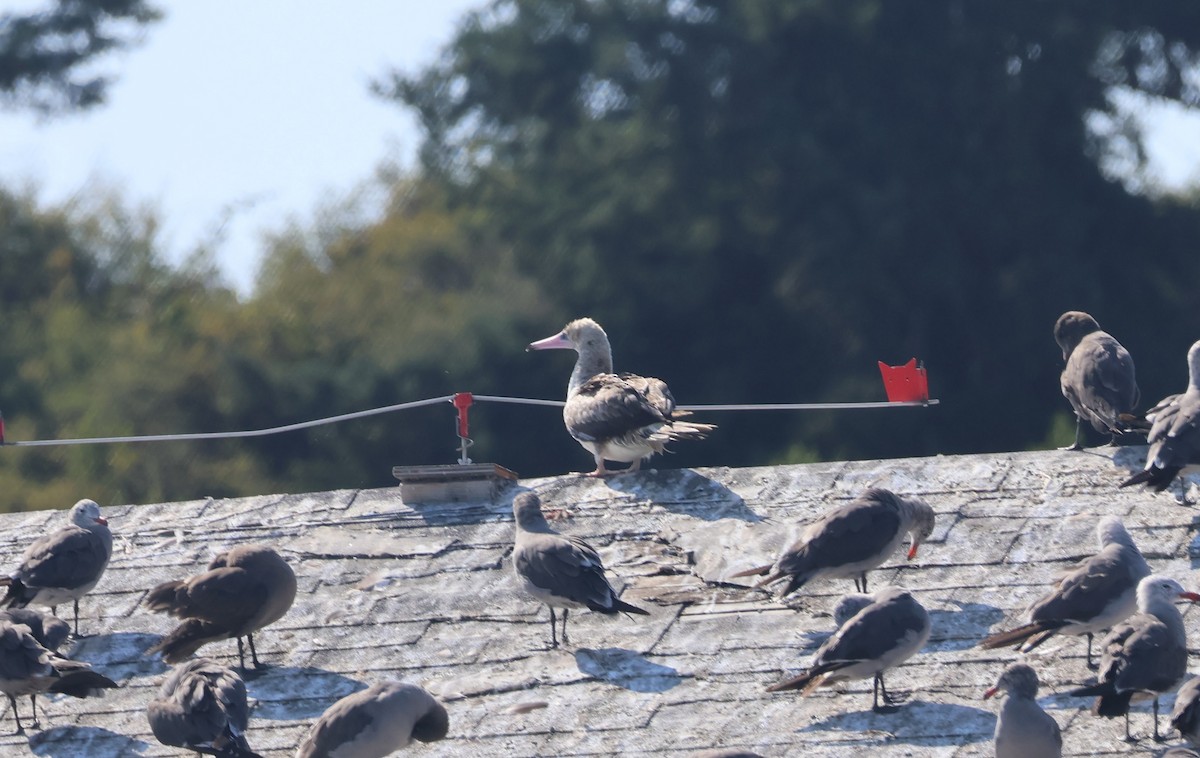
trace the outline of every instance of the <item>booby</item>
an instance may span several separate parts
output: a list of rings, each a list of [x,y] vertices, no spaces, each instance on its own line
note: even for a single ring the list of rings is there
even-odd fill
[[[524,591],[549,607],[552,647],[557,647],[558,643],[555,633],[555,607],[562,608],[562,638],[564,645],[569,643],[566,630],[569,608],[584,608],[608,615],[619,613],[649,615],[647,611],[620,600],[607,581],[601,559],[595,549],[581,539],[562,536],[550,527],[541,511],[540,499],[534,492],[522,492],[513,499],[513,506],[516,528],[513,565]]]
[[[810,667],[801,674],[769,686],[766,691],[799,690],[806,696],[819,687],[843,681],[873,677],[873,710],[877,712],[893,712],[899,700],[888,695],[882,674],[913,656],[924,646],[930,635],[931,623],[927,610],[905,589],[890,587],[874,593],[873,602],[849,618],[814,654]],[[879,704],[881,692],[885,707]]]
[[[1099,432],[1114,435],[1122,431],[1121,415],[1130,413],[1136,405],[1140,396],[1136,381],[1134,363],[1128,351],[1111,335],[1101,330],[1096,320],[1089,314],[1079,311],[1068,311],[1060,316],[1054,327],[1054,337],[1062,352],[1065,365],[1060,378],[1061,391],[1073,407],[1077,419],[1075,441],[1068,449],[1083,450],[1081,425],[1085,419]]]
[[[1102,519],[1095,528],[1100,550],[1066,573],[1057,581],[1053,589],[1033,604],[1028,611],[1029,623],[1014,629],[990,635],[980,643],[981,647],[991,649],[1018,644],[1024,652],[1031,651],[1056,634],[1087,635],[1087,666],[1093,669],[1092,646],[1094,633],[1113,627],[1137,611],[1137,588],[1140,581],[1152,572],[1119,517],[1109,516]]]
[[[805,529],[800,539],[783,553],[776,562],[735,573],[730,578],[771,573],[755,585],[761,587],[786,579],[781,598],[819,577],[841,578],[852,577],[858,590],[865,592],[867,588],[866,572],[883,564],[900,545],[906,534],[911,534],[911,544],[907,556],[910,561],[916,557],[920,544],[931,535],[935,524],[935,514],[931,507],[920,498],[898,495],[883,488],[870,488],[853,501],[830,510]]]
[[[1102,644],[1103,651],[1096,683],[1071,690],[1068,694],[1072,696],[1096,696],[1092,713],[1108,718],[1125,716],[1125,738],[1130,741],[1128,713],[1132,699],[1153,698],[1154,728],[1154,741],[1162,741],[1158,728],[1158,700],[1160,695],[1175,689],[1186,675],[1188,651],[1183,618],[1173,603],[1179,598],[1200,603],[1200,594],[1185,590],[1176,580],[1160,575],[1151,575],[1140,580],[1137,591],[1137,613],[1112,629]]]
[[[1185,392],[1173,398],[1168,398],[1156,405],[1152,416],[1148,412],[1146,420],[1153,420],[1147,439],[1150,445],[1144,470],[1132,476],[1122,483],[1121,488],[1141,483],[1158,491],[1166,489],[1174,479],[1200,467],[1200,341],[1196,341],[1188,351],[1189,384]],[[1185,483],[1183,500],[1187,502]]]
[[[563,417],[569,434],[595,457],[596,468],[589,476],[605,476],[612,473],[605,468],[605,460],[630,463],[628,471],[638,471],[643,459],[664,451],[667,443],[681,439],[702,439],[716,427],[710,424],[682,421],[681,417],[690,413],[678,409],[666,383],[659,379],[631,374],[614,374],[611,346],[604,330],[592,318],[581,318],[568,323],[561,332],[528,345],[527,351],[551,349],[574,349],[578,355],[569,383]]]
[[[57,605],[72,600],[74,611],[74,634],[79,637],[79,599],[92,590],[100,580],[111,557],[113,540],[112,535],[97,503],[89,498],[77,502],[69,512],[70,525],[38,539],[27,548],[17,569],[9,576],[0,578],[0,586],[7,586],[7,592],[0,605],[10,608],[23,608],[31,604],[48,607],[55,612]]]

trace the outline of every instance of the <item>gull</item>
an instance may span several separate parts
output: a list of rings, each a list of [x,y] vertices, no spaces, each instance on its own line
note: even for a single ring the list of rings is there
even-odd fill
[[[994,733],[995,758],[1060,758],[1062,751],[1062,736],[1058,723],[1040,707],[1036,699],[1039,683],[1036,672],[1029,665],[1022,663],[1012,663],[1004,670],[995,684],[984,693],[985,700],[1003,691],[1007,698],[1001,708]]]
[[[1143,484],[1157,491],[1165,490],[1175,478],[1200,468],[1200,341],[1196,341],[1188,351],[1189,385],[1184,393],[1164,399],[1145,417],[1153,422],[1146,440],[1150,445],[1144,470],[1132,476],[1122,483],[1121,487]],[[1184,485],[1184,503],[1188,502]]]
[[[1070,696],[1096,696],[1092,713],[1108,718],[1125,715],[1125,739],[1130,742],[1128,714],[1132,699],[1153,698],[1154,741],[1162,741],[1158,728],[1158,698],[1162,694],[1173,690],[1186,675],[1187,657],[1186,635],[1181,614],[1174,604],[1178,597],[1194,602],[1200,601],[1200,594],[1187,591],[1175,580],[1161,575],[1151,575],[1140,580],[1137,591],[1138,612],[1112,630],[1102,643],[1103,652],[1097,682],[1069,691]]]
[[[175,667],[162,684],[158,694],[147,706],[147,719],[155,736],[162,745],[181,747],[226,758],[262,758],[250,749],[245,736],[249,718],[246,686],[240,676],[230,668],[206,658],[195,658]]]
[[[177,663],[186,659],[206,643],[236,637],[241,669],[246,672],[242,637],[247,637],[254,667],[263,668],[256,655],[253,633],[278,620],[291,608],[297,589],[295,574],[285,560],[271,548],[260,545],[239,546],[216,556],[204,572],[188,579],[163,583],[151,589],[145,602],[150,609],[181,618],[183,622],[146,653],[161,652],[166,663]]]
[[[936,518],[932,508],[920,498],[897,495],[883,488],[871,488],[851,502],[828,511],[805,529],[799,541],[787,549],[773,565],[767,564],[733,574],[730,578],[770,574],[756,584],[759,588],[787,579],[780,597],[788,595],[814,579],[822,577],[838,578],[853,577],[857,590],[867,590],[866,572],[883,564],[900,545],[906,534],[911,535],[911,544],[907,554],[909,561],[916,557],[920,544],[932,534]]]
[[[873,677],[873,712],[895,712],[897,700],[888,695],[883,679],[883,672],[898,665],[917,653],[929,638],[931,627],[930,619],[924,607],[906,589],[886,588],[874,593],[874,601],[846,620],[832,636],[823,643],[814,655],[809,668],[801,674],[769,686],[766,691],[799,690],[806,696],[818,687],[827,686],[843,681]],[[880,707],[879,700],[881,692],[885,707]]]
[[[1099,432],[1114,435],[1122,430],[1121,415],[1132,411],[1139,399],[1133,360],[1127,350],[1111,335],[1101,330],[1096,320],[1089,314],[1079,311],[1068,311],[1060,316],[1054,327],[1054,337],[1062,352],[1065,365],[1060,378],[1061,391],[1073,407],[1077,420],[1074,444],[1067,449],[1082,450],[1081,435],[1082,424],[1085,419]]]
[[[112,535],[97,503],[89,498],[77,502],[69,512],[70,525],[34,541],[25,551],[18,567],[9,577],[0,577],[0,586],[7,586],[8,590],[0,605],[10,608],[23,608],[30,604],[48,607],[55,613],[58,604],[71,600],[74,608],[74,634],[79,637],[79,599],[94,588],[104,573],[112,553]]]
[[[1108,515],[1097,524],[1096,533],[1100,549],[1061,577],[1051,591],[1032,605],[1028,613],[1029,623],[1014,629],[990,635],[980,643],[981,647],[989,649],[1019,644],[1023,652],[1031,651],[1056,634],[1087,635],[1087,666],[1094,669],[1092,646],[1094,633],[1113,627],[1137,610],[1137,584],[1152,572],[1119,518]]]
[[[534,492],[521,492],[513,500],[516,529],[513,565],[524,591],[549,607],[552,647],[557,647],[554,607],[562,608],[562,636],[564,644],[568,644],[567,623],[569,608],[584,608],[611,616],[619,612],[648,615],[647,611],[620,600],[607,581],[601,559],[595,549],[581,539],[562,536],[551,528],[542,513],[540,499]]]
[[[413,740],[429,743],[445,738],[450,727],[446,708],[421,687],[396,681],[385,681],[349,695],[335,702],[319,717],[296,752],[296,758],[380,758],[409,745]]]
[[[604,330],[591,318],[582,318],[570,322],[560,333],[529,344],[526,351],[552,349],[574,349],[578,355],[569,383],[563,414],[568,433],[595,457],[596,468],[589,476],[601,477],[613,473],[605,468],[605,460],[630,463],[628,471],[638,471],[643,459],[664,451],[667,443],[680,439],[702,439],[716,426],[679,420],[690,412],[678,410],[666,383],[659,379],[631,374],[614,374],[611,346]]]

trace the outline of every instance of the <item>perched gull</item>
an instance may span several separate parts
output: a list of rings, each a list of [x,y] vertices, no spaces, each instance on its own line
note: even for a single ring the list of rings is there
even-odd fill
[[[887,694],[883,679],[883,672],[900,664],[918,652],[928,639],[931,630],[930,619],[924,607],[905,589],[887,588],[875,593],[873,602],[845,621],[831,637],[823,643],[814,655],[810,666],[803,674],[768,686],[768,692],[799,689],[806,696],[818,687],[842,681],[874,677],[873,710],[877,712],[894,712],[896,701]],[[880,693],[887,707],[879,706]]]
[[[516,531],[513,561],[514,568],[526,592],[549,607],[552,647],[558,646],[555,630],[555,607],[562,608],[562,642],[568,645],[567,622],[569,608],[583,608],[609,615],[619,612],[648,615],[647,611],[620,600],[607,581],[601,559],[596,550],[581,539],[562,536],[551,529],[541,511],[540,499],[533,492],[521,492],[513,500]]]
[[[1193,676],[1184,683],[1177,692],[1171,716],[1171,725],[1180,732],[1181,736],[1192,744],[1200,746],[1200,676]]]
[[[26,626],[0,620],[0,692],[7,694],[17,726],[16,734],[24,734],[17,707],[16,696],[30,695],[33,713],[33,726],[37,726],[36,694],[44,692],[62,693],[78,698],[104,694],[103,690],[118,687],[115,682],[93,670],[89,664],[65,658],[39,644]]]
[[[605,460],[630,463],[629,471],[638,471],[642,459],[664,451],[666,444],[677,439],[702,439],[716,426],[678,420],[689,413],[678,409],[667,385],[660,379],[629,374],[614,374],[611,348],[605,331],[591,318],[582,318],[571,322],[558,334],[529,344],[526,350],[575,349],[579,355],[570,378],[563,416],[569,434],[595,457],[596,468],[589,476],[604,476],[610,473],[605,467]]]
[[[1093,669],[1092,644],[1095,633],[1112,627],[1137,611],[1137,589],[1139,581],[1152,572],[1119,518],[1108,515],[1097,524],[1096,533],[1100,548],[1097,553],[1083,561],[1060,578],[1053,589],[1031,606],[1028,613],[1029,623],[1014,629],[989,636],[980,643],[981,647],[991,649],[1012,645],[1020,645],[1023,652],[1031,651],[1056,634],[1087,635],[1087,666]]]
[[[996,684],[985,692],[983,698],[987,699],[1002,691],[1007,697],[1001,708],[994,733],[995,758],[1060,758],[1062,751],[1062,738],[1059,724],[1039,706],[1036,700],[1039,683],[1037,675],[1033,668],[1023,663],[1012,663],[1002,672]]]
[[[255,668],[261,668],[254,645],[253,633],[278,620],[291,608],[297,589],[295,574],[285,560],[272,549],[259,545],[237,547],[216,556],[205,572],[187,579],[168,582],[158,585],[149,592],[146,603],[150,610],[164,612],[185,620],[147,653],[162,652],[167,663],[177,663],[186,659],[206,643],[233,637],[237,638],[240,667],[245,671],[242,637],[247,638]]]
[[[1158,404],[1146,417],[1152,424],[1147,439],[1149,447],[1145,469],[1126,480],[1120,486],[1124,487],[1143,483],[1157,491],[1165,490],[1175,478],[1200,467],[1200,341],[1196,341],[1188,351],[1189,382],[1187,390],[1183,394],[1168,398]],[[1184,502],[1187,502],[1185,484]]]
[[[1122,430],[1121,415],[1132,411],[1139,399],[1133,360],[1127,350],[1114,338],[1102,330],[1091,315],[1079,311],[1069,311],[1061,315],[1054,326],[1054,337],[1062,351],[1065,364],[1060,381],[1061,391],[1073,407],[1077,420],[1075,442],[1069,449],[1081,451],[1081,424],[1086,419],[1099,432],[1114,435]]]
[[[58,604],[71,600],[74,608],[74,633],[79,636],[79,599],[94,588],[105,571],[112,553],[112,535],[97,503],[89,498],[77,502],[69,512],[70,525],[36,540],[23,553],[19,567],[8,577],[0,577],[0,586],[7,586],[8,590],[0,605],[10,608],[23,608],[30,604],[48,607],[55,611]]]
[[[906,534],[911,534],[911,545],[907,555],[910,561],[916,556],[919,546],[933,532],[935,517],[932,507],[918,498],[897,495],[886,489],[871,488],[853,501],[830,510],[806,528],[800,540],[785,551],[773,565],[763,565],[734,574],[730,578],[771,573],[755,585],[761,587],[786,579],[781,598],[819,577],[853,578],[857,589],[866,592],[866,572],[883,564],[901,544]]]
[[[450,722],[445,707],[426,691],[417,686],[396,681],[388,681],[376,684],[338,700],[322,714],[296,752],[296,758],[382,758],[410,744],[412,740],[432,742],[446,738]]]
[[[246,687],[240,676],[230,668],[206,658],[196,658],[177,666],[167,677],[156,698],[147,705],[147,717],[153,733],[162,745],[181,747],[226,758],[261,758],[248,747],[245,733],[249,718]]]
[[[1186,674],[1187,658],[1186,634],[1181,614],[1173,603],[1178,597],[1194,602],[1200,601],[1200,594],[1187,591],[1175,580],[1161,575],[1150,575],[1140,581],[1137,591],[1138,612],[1112,630],[1102,643],[1103,650],[1097,683],[1069,691],[1070,696],[1097,696],[1092,713],[1109,718],[1125,715],[1125,740],[1132,740],[1129,734],[1128,712],[1132,698],[1153,698],[1154,724],[1154,740],[1161,741],[1158,726],[1158,699],[1160,695],[1175,689]]]

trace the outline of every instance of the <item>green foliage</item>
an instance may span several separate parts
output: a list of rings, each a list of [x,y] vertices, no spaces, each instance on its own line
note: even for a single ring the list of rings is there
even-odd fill
[[[139,29],[159,19],[161,13],[143,0],[53,0],[49,9],[33,12],[0,14],[0,95],[11,105],[30,107],[45,113],[92,107],[103,102],[110,82],[108,78],[97,73],[92,64],[105,54],[126,48],[136,41]]]

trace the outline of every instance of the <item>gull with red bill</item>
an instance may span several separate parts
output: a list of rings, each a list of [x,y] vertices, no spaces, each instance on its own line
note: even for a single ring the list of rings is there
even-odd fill
[[[867,572],[888,560],[902,542],[906,534],[911,535],[911,543],[907,555],[908,561],[916,558],[919,546],[933,533],[935,522],[934,510],[920,498],[898,495],[883,488],[871,488],[851,502],[830,510],[805,529],[800,540],[787,549],[774,564],[767,564],[733,574],[731,578],[755,575],[768,575],[754,586],[764,587],[786,579],[781,599],[816,578],[854,578],[856,589],[863,592],[867,589]]]

